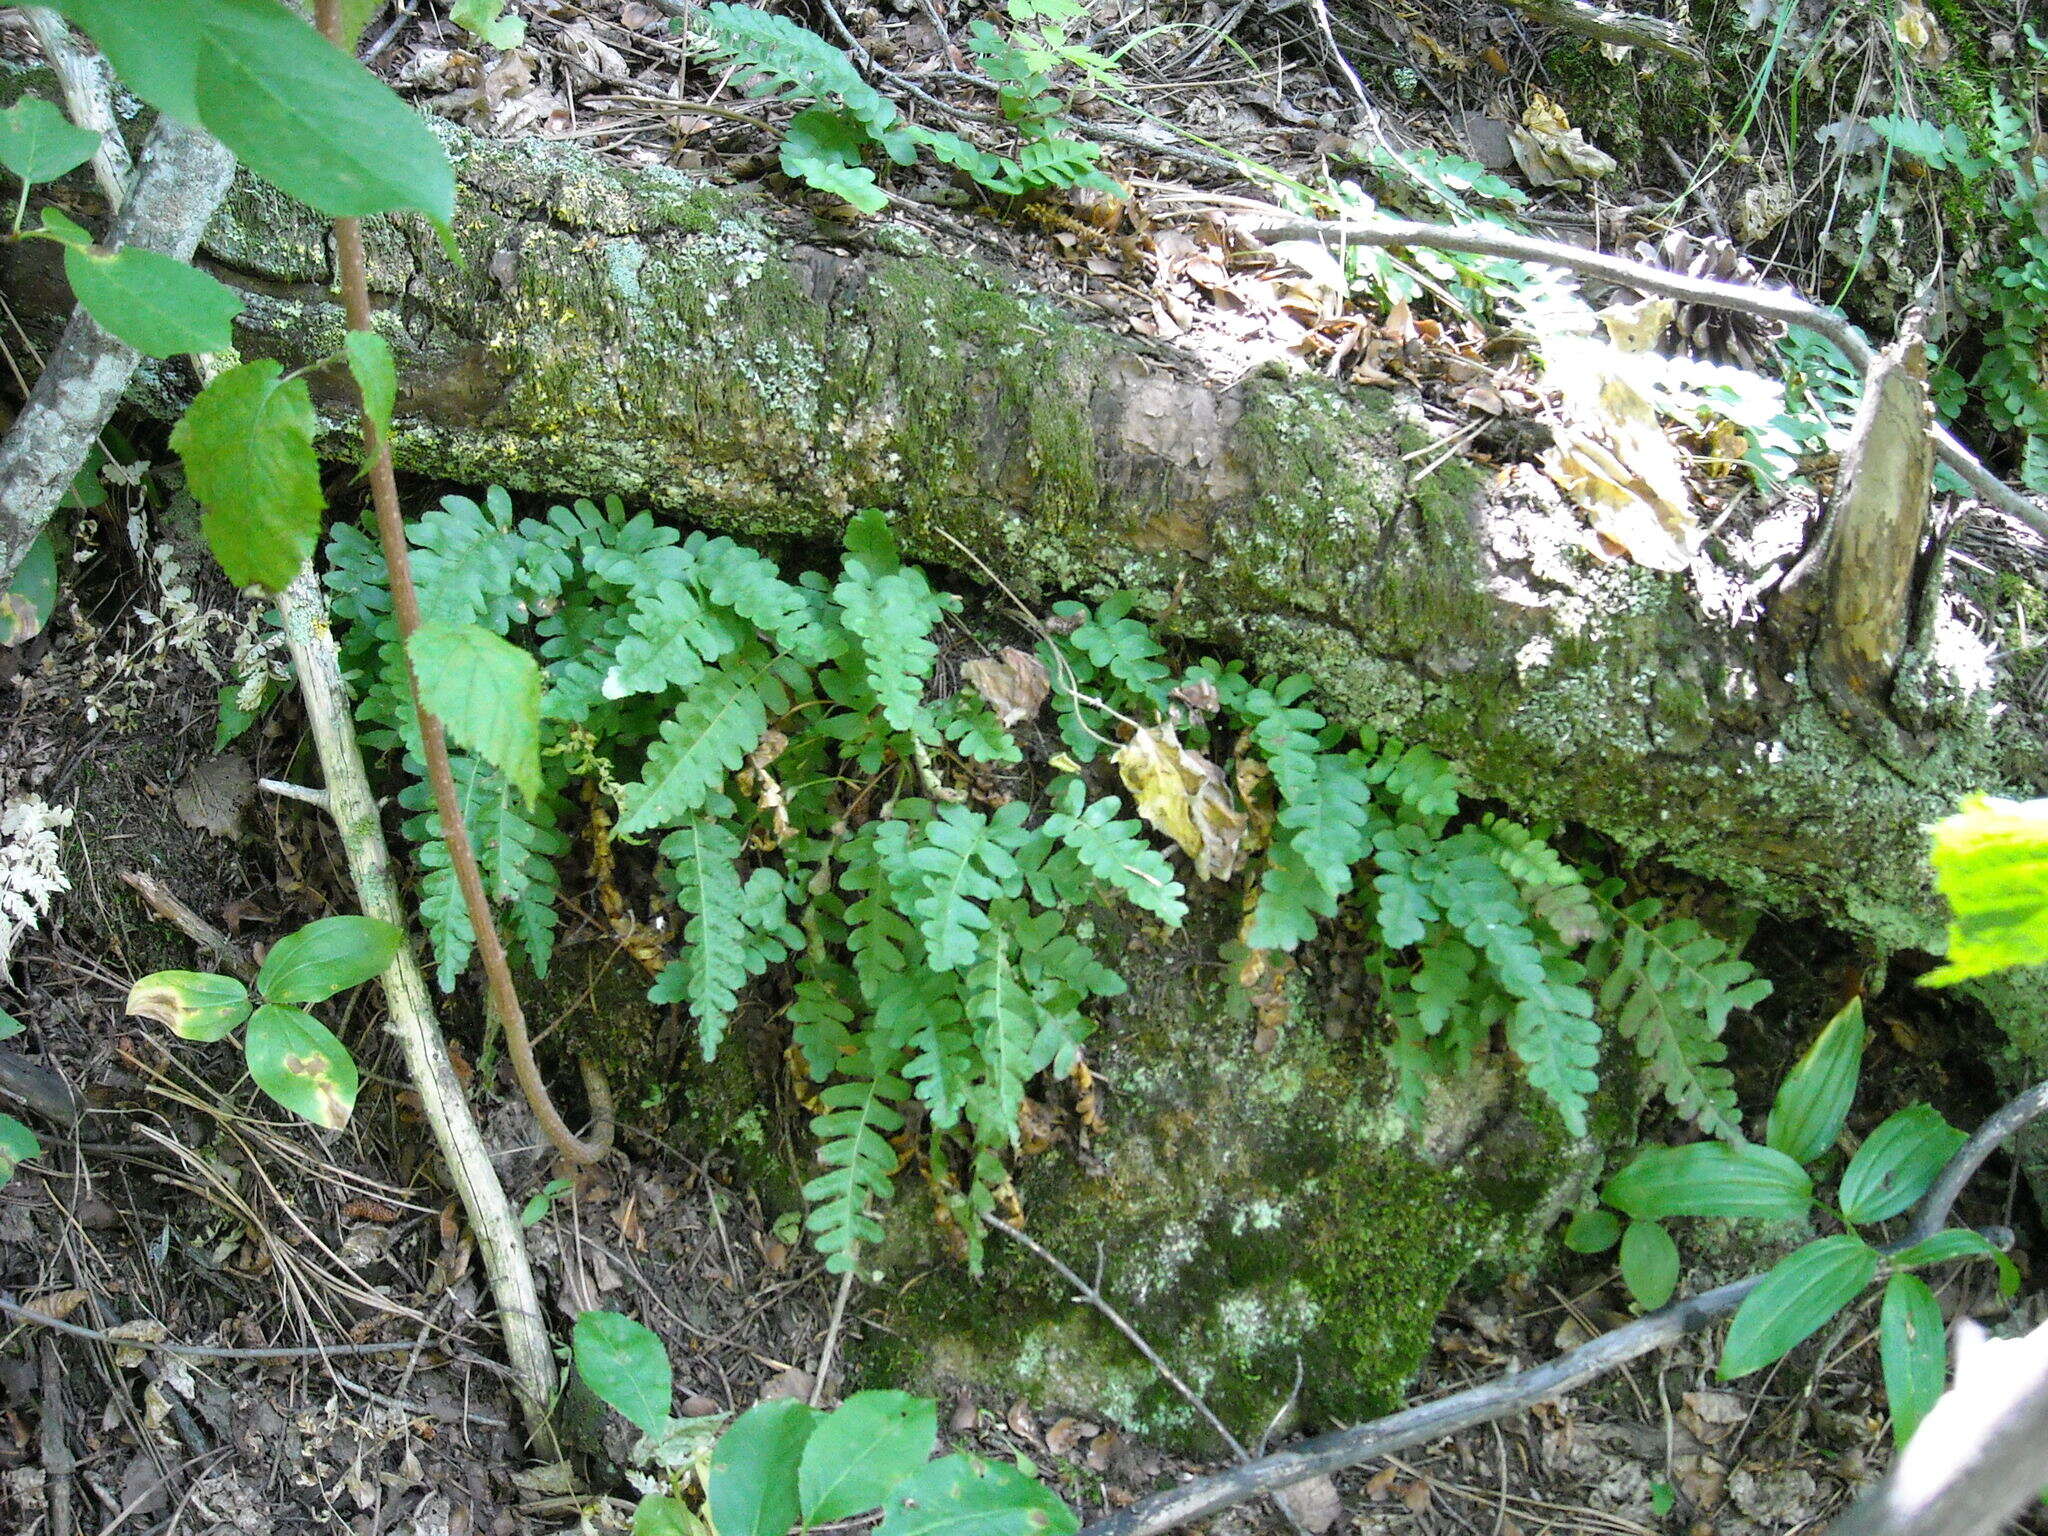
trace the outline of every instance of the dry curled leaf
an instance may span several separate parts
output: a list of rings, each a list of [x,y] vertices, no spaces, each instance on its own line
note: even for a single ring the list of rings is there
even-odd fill
[[[1585,139],[1583,131],[1570,125],[1562,108],[1538,91],[1525,111],[1520,124],[1509,128],[1509,141],[1515,159],[1528,181],[1539,187],[1575,184],[1582,179],[1599,179],[1614,171],[1618,162]]]
[[[1117,768],[1143,819],[1175,841],[1192,861],[1199,879],[1227,880],[1243,861],[1246,818],[1236,806],[1219,767],[1202,754],[1182,745],[1170,725],[1138,730],[1116,755]]]
[[[1584,513],[1596,534],[1651,570],[1684,571],[1701,538],[1679,454],[1658,420],[1648,395],[1624,372],[1622,355],[1597,343],[1569,344],[1561,340],[1553,346],[1546,370],[1546,382],[1560,389],[1563,421],[1554,428],[1554,446],[1542,455],[1542,467]]]
[[[1036,715],[1050,694],[1047,671],[1038,657],[1014,647],[1005,647],[998,658],[978,658],[963,664],[962,674],[989,705],[1003,726],[1010,727]]]

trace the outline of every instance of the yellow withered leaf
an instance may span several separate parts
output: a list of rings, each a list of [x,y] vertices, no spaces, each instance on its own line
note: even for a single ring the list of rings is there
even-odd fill
[[[1219,767],[1201,754],[1182,745],[1170,725],[1139,730],[1115,755],[1119,772],[1144,820],[1174,840],[1191,859],[1198,879],[1227,880],[1242,864],[1247,820],[1235,803]]]

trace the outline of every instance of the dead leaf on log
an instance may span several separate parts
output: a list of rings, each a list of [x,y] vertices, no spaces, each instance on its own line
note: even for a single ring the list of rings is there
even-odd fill
[[[1546,383],[1561,390],[1563,422],[1555,428],[1555,445],[1541,456],[1544,469],[1582,511],[1595,532],[1638,563],[1652,569],[1675,572],[1686,569],[1701,538],[1679,453],[1658,422],[1650,397],[1623,371],[1621,354],[1601,344],[1554,342],[1546,369]]]
[[[1227,880],[1243,862],[1246,818],[1235,805],[1220,768],[1202,754],[1182,745],[1170,725],[1138,730],[1115,756],[1119,772],[1146,822],[1173,839],[1192,860],[1199,879]]]
[[[1618,162],[1585,139],[1582,130],[1571,126],[1562,108],[1538,91],[1525,111],[1520,124],[1509,129],[1510,146],[1525,177],[1537,187],[1575,185],[1582,179],[1599,179],[1614,171]]]
[[[963,664],[962,674],[989,705],[1003,726],[1010,727],[1036,716],[1050,694],[1047,671],[1038,657],[1014,647],[1005,647],[998,658],[978,658]]]

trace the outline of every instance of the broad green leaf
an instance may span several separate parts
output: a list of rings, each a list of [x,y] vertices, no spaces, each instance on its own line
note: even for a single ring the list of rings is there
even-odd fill
[[[855,1393],[819,1423],[804,1447],[798,1472],[802,1521],[808,1526],[840,1521],[878,1508],[895,1484],[924,1466],[936,1445],[936,1406],[933,1400],[897,1391],[879,1390]]]
[[[352,57],[330,44],[288,7],[271,0],[60,0],[58,7],[100,46],[124,84],[157,109],[207,128],[248,168],[287,194],[330,216],[362,216],[407,209],[420,211],[445,229],[453,215],[454,177],[446,154],[424,119]]]
[[[23,645],[41,633],[54,609],[57,581],[57,571],[54,544],[50,531],[46,527],[32,543],[4,593],[0,593],[0,646]]]
[[[348,365],[360,391],[365,412],[376,428],[380,442],[388,442],[396,399],[396,369],[388,341],[377,332],[350,330],[343,341]]]
[[[540,792],[539,738],[541,678],[538,664],[529,653],[475,624],[429,623],[415,632],[408,645],[423,705],[441,718],[453,740],[498,769],[532,806]]]
[[[1621,1222],[1614,1212],[1601,1206],[1578,1212],[1567,1227],[1563,1237],[1564,1244],[1572,1251],[1588,1255],[1602,1253],[1613,1247],[1622,1234]]]
[[[518,16],[504,14],[505,0],[456,0],[448,15],[454,22],[493,47],[503,50],[517,48],[526,36],[526,22]]]
[[[1610,1205],[1641,1221],[1677,1216],[1703,1216],[1790,1219],[1804,1215],[1811,1201],[1812,1181],[1798,1163],[1780,1151],[1757,1145],[1702,1142],[1678,1148],[1650,1148],[1639,1152],[1623,1170],[1608,1181],[1602,1196]]]
[[[186,971],[166,971],[145,976],[131,987],[124,1012],[160,1022],[181,1038],[197,1041],[218,1041],[247,1019],[252,1008],[244,984],[231,976]]]
[[[337,11],[344,45],[350,52],[354,51],[370,21],[383,6],[385,0],[338,0]]]
[[[1946,1163],[1968,1138],[1927,1104],[1916,1104],[1891,1116],[1876,1128],[1851,1160],[1838,1191],[1842,1214],[1850,1223],[1858,1225],[1885,1220],[1905,1210],[1925,1193]]]
[[[1079,1522],[1058,1496],[1012,1465],[958,1453],[930,1463],[889,1495],[877,1536],[1070,1536],[1079,1529]]]
[[[241,709],[238,702],[242,686],[234,681],[222,685],[217,691],[217,718],[214,751],[217,755],[248,730],[259,717]]]
[[[39,97],[24,97],[0,114],[0,165],[28,184],[52,181],[87,161],[99,146],[101,135],[72,124],[60,108]]]
[[[798,1477],[803,1448],[821,1419],[816,1410],[798,1400],[784,1399],[761,1402],[740,1415],[720,1439],[713,1453],[707,1485],[706,1507],[718,1536],[784,1536],[801,1516]]]
[[[232,321],[245,307],[242,299],[217,279],[167,255],[131,246],[110,252],[67,244],[64,257],[65,274],[77,299],[104,329],[144,354],[158,358],[223,351],[232,345]]]
[[[631,1536],[709,1536],[709,1527],[679,1499],[659,1493],[645,1495],[635,1508],[631,1528]]]
[[[1721,1380],[1735,1379],[1773,1363],[1816,1331],[1859,1295],[1875,1276],[1881,1261],[1878,1253],[1859,1237],[1845,1233],[1811,1242],[1781,1261],[1744,1300],[1730,1326],[1718,1370]]]
[[[1621,1240],[1620,1265],[1622,1276],[1633,1298],[1644,1311],[1654,1311],[1669,1301],[1676,1287],[1680,1266],[1678,1250],[1668,1232],[1656,1221],[1632,1221]]]
[[[1881,1306],[1879,1332],[1880,1356],[1896,1447],[1902,1449],[1944,1390],[1947,1368],[1945,1325],[1940,1306],[1931,1289],[1916,1276],[1897,1274],[1886,1285]]]
[[[344,1044],[312,1016],[296,1008],[265,1004],[250,1016],[244,1042],[246,1065],[258,1086],[284,1108],[327,1130],[338,1130],[347,1124],[360,1085],[356,1065]]]
[[[0,1185],[6,1184],[12,1177],[19,1163],[40,1155],[42,1148],[34,1133],[20,1121],[0,1112]]]
[[[1856,997],[1840,1009],[1786,1077],[1777,1094],[1767,1125],[1766,1144],[1805,1165],[1814,1162],[1832,1146],[1842,1129],[1857,1088],[1866,1034],[1861,997]]]
[[[25,1026],[4,1008],[0,1008],[0,1042],[24,1033]]]
[[[577,1372],[591,1391],[651,1437],[658,1434],[668,1419],[673,1387],[672,1369],[666,1349],[659,1337],[640,1323],[617,1312],[596,1310],[580,1313],[572,1328],[572,1353]]]
[[[262,358],[219,374],[195,399],[171,434],[171,443],[185,465],[188,487],[204,509],[202,526],[209,545],[233,584],[281,590],[310,558],[318,536],[324,500],[313,442],[317,424],[304,380],[284,377],[281,363]]]
[[[1951,907],[1947,964],[1923,978],[1924,985],[1948,985],[2009,967],[2048,961],[2048,798],[2020,802],[1976,794],[1965,799],[1959,812],[1933,826],[1932,861],[1938,886]]]
[[[1976,1230],[1957,1228],[1939,1232],[1919,1243],[1890,1255],[1890,1263],[1895,1269],[1905,1270],[1970,1257],[1986,1257],[1992,1259],[1999,1273],[2001,1294],[2010,1297],[2017,1292],[2021,1278],[2015,1262]]]
[[[390,964],[402,943],[401,931],[386,921],[359,915],[342,915],[315,920],[275,943],[259,971],[255,986],[266,1002],[290,1004],[316,1003],[381,974]]]
[[[552,1208],[554,1201],[572,1188],[571,1181],[561,1178],[552,1179],[523,1204],[518,1218],[521,1228],[530,1227],[547,1215]]]

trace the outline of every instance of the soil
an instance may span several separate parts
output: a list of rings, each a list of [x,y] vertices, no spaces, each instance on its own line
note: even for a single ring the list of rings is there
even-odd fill
[[[146,481],[71,524],[62,607],[48,632],[0,667],[0,805],[32,796],[76,814],[62,841],[63,893],[0,968],[0,1004],[28,1027],[0,1050],[0,1098],[24,1098],[47,1151],[0,1192],[0,1532],[215,1536],[343,1530],[362,1536],[461,1536],[622,1527],[630,1491],[611,1467],[626,1437],[593,1408],[574,1466],[537,1466],[517,1431],[480,1272],[368,988],[332,1013],[363,1065],[364,1094],[348,1130],[330,1138],[265,1107],[230,1048],[176,1041],[122,1013],[127,986],[150,970],[215,964],[123,879],[140,870],[222,932],[245,959],[307,919],[353,907],[340,855],[316,810],[258,787],[313,778],[291,699],[216,751],[217,694],[264,631]],[[1290,1513],[1309,1530],[1509,1536],[1551,1530],[1603,1533],[1786,1531],[1822,1523],[1882,1470],[1889,1452],[1869,1306],[1762,1378],[1719,1384],[1709,1341],[1678,1346],[1573,1399],[1305,1488]],[[740,1170],[663,1130],[659,1111],[629,1116],[625,1158],[560,1186],[543,1140],[485,1040],[474,997],[455,997],[448,1026],[479,1117],[514,1201],[532,1198],[529,1244],[558,1323],[593,1305],[631,1310],[669,1343],[683,1413],[718,1413],[813,1388],[838,1290],[813,1255],[771,1221]],[[435,17],[379,18],[383,68],[437,108],[727,177],[760,175],[772,140],[719,116],[637,110],[634,94],[697,101],[716,81],[683,76],[652,5],[526,5],[536,46],[525,65],[445,59],[464,39]],[[1147,87],[1178,59],[1176,121],[1305,176],[1319,173],[1350,110],[1348,89],[1299,6],[1242,26],[1256,62],[1286,65],[1284,90],[1202,43],[1246,14],[1211,6],[1167,58],[1139,54]],[[1604,1260],[1564,1260],[1550,1273],[1475,1276],[1444,1316],[1417,1402],[1544,1358],[1624,1319],[1626,1296]],[[1044,1404],[985,1400],[966,1388],[941,1411],[951,1441],[1034,1461],[1087,1517],[1205,1468]],[[1967,1126],[1992,1105],[1981,1023],[1937,1011],[1898,977],[1876,991],[1868,1118],[1922,1096]],[[1547,72],[1558,65],[1508,12],[1435,10],[1422,45],[1373,12],[1376,82],[1401,69],[1434,133],[1491,108],[1490,47]],[[1045,278],[1131,329],[1212,336],[1250,358],[1268,340],[1213,288],[1168,298],[1088,265],[1089,238],[1052,220],[1026,247]],[[1816,966],[1813,933],[1763,932],[1767,969],[1824,991],[1870,983],[1847,952]],[[941,51],[921,10],[858,13],[855,30],[907,70]],[[2020,1227],[2023,1271],[2040,1229],[2027,1192],[1994,1163],[1963,1217]],[[1131,172],[1158,203],[1229,180],[1155,155]],[[1748,1103],[1762,1103],[1790,1048],[1783,1039],[1735,1039]],[[1987,1277],[1968,1270],[1945,1282],[1950,1315],[2007,1316]],[[1017,255],[1018,229],[934,205],[925,213]],[[1681,1288],[1710,1285],[1755,1262],[1754,1248],[1692,1266]],[[1218,1533],[1286,1529],[1271,1504],[1210,1521]],[[565,925],[564,948],[613,942],[587,902]],[[288,1350],[290,1359],[196,1357],[148,1348],[163,1341],[222,1350]],[[1650,164],[1624,197],[1641,201],[1672,167]],[[856,1293],[845,1329],[876,1327]],[[1587,218],[1551,193],[1561,228]]]

